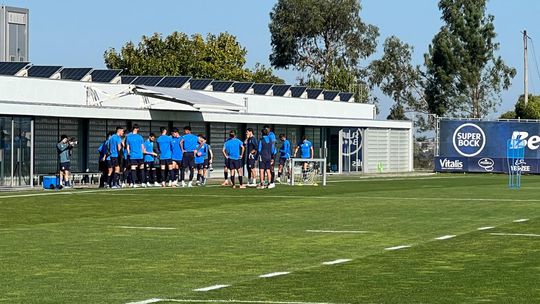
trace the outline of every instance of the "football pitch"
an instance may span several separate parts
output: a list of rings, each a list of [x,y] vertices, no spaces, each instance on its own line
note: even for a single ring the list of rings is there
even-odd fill
[[[540,296],[540,176],[523,176],[522,190],[508,190],[505,175],[456,174],[415,177],[362,179],[357,177],[330,178],[327,187],[301,187],[279,186],[274,190],[232,189],[223,187],[107,190],[79,190],[56,192],[20,192],[0,193],[0,303],[248,303],[285,304],[332,303],[539,303]]]

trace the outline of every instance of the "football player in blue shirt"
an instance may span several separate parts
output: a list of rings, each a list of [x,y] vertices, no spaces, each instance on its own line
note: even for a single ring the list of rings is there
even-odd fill
[[[253,129],[249,127],[246,131],[246,139],[244,143],[246,150],[246,154],[248,174],[248,186],[253,187],[257,186],[256,181],[256,163],[258,156],[258,143],[253,133]]]
[[[173,173],[172,166],[172,148],[171,144],[172,138],[167,134],[167,130],[165,127],[161,127],[161,135],[156,139],[159,155],[160,161],[161,177],[162,187],[165,187],[168,181],[170,186],[172,182]],[[169,174],[166,176],[167,169]]]
[[[314,149],[312,143],[307,139],[306,135],[302,135],[302,140],[296,148],[294,154],[295,158],[299,149],[301,152],[301,158],[306,159],[313,159],[314,157]],[[303,162],[303,167],[302,171],[303,175],[303,179],[305,180],[307,176],[308,161]]]
[[[275,186],[275,152],[274,152],[274,156],[273,154],[272,157],[270,167],[270,172],[271,176],[270,183],[267,188],[274,188]],[[275,146],[277,140],[276,137],[275,133],[271,131],[270,127],[266,124],[264,127],[268,132],[268,136],[272,143],[274,147],[272,151],[276,151]]]
[[[207,158],[209,151],[208,145],[206,143],[206,139],[201,133],[198,137],[199,145],[196,151],[195,158],[195,163],[197,167],[197,185],[201,186],[205,185],[205,171],[208,167],[208,158]]]
[[[144,145],[144,139],[139,133],[140,127],[135,123],[132,128],[132,132],[127,136],[126,141],[126,149],[129,156],[129,161],[131,173],[132,183],[132,187],[138,187],[140,180],[140,184],[142,187],[146,187],[146,180],[144,172],[144,156],[146,152]]]
[[[127,135],[131,134],[131,132],[130,132],[122,138],[122,155],[120,163],[121,163],[122,175],[122,182],[121,187],[123,188],[129,185],[130,187],[134,184],[132,184],[131,172],[130,161],[128,153],[126,147],[126,141]]]
[[[113,134],[115,134],[111,131],[107,131],[106,138],[101,144],[98,148],[97,151],[99,154],[99,169],[101,173],[99,184],[99,188],[103,188],[106,187],[108,175],[107,157],[108,149],[107,150],[108,141]]]
[[[123,127],[118,126],[116,129],[116,133],[108,140],[107,148],[107,152],[108,170],[108,183],[111,188],[119,188],[120,169],[119,162],[119,154],[122,149],[122,136],[124,135],[124,131]]]
[[[172,132],[171,148],[172,150],[172,171],[173,169],[172,184],[168,185],[174,187],[178,186],[178,179],[181,175],[181,181],[183,178],[183,167],[182,163],[183,157],[183,153],[180,144],[182,137],[181,137],[178,129],[174,128]]]
[[[224,163],[224,180],[221,186],[229,186],[229,174],[230,168],[229,159],[225,158]],[[226,144],[226,140],[227,141],[231,139],[230,137],[226,139],[224,146]]]
[[[232,129],[229,134],[230,139],[225,142],[222,152],[226,160],[229,160],[229,167],[231,175],[231,180],[233,188],[236,188],[235,181],[235,172],[239,173],[238,174],[239,182],[242,189],[247,187],[243,183],[243,170],[242,157],[244,154],[245,148],[242,141],[236,138],[236,132]]]
[[[157,182],[156,175],[155,158],[159,155],[153,151],[155,151],[154,143],[155,143],[155,133],[150,133],[148,139],[144,143],[145,152],[144,159],[145,172],[146,176],[147,186],[160,186]]]
[[[266,187],[271,189],[276,186],[270,187],[272,183],[270,167],[271,167],[273,155],[275,154],[275,147],[271,139],[268,134],[269,134],[268,128],[263,128],[261,131],[262,138],[259,141],[259,145],[258,149],[259,157],[260,181],[260,185],[256,188],[261,189],[265,189],[265,176],[267,179],[268,185]]]
[[[278,172],[278,181],[280,181],[282,176],[284,167],[286,167],[287,176],[287,180],[291,179],[290,178],[290,174],[287,162],[289,161],[291,154],[291,148],[290,143],[287,139],[285,134],[280,134],[279,137],[282,142],[282,144],[280,148],[280,156]]]
[[[184,129],[184,134],[180,143],[183,153],[183,166],[184,170],[189,168],[189,178],[188,187],[192,187],[192,181],[194,177],[195,163],[195,155],[197,151],[199,144],[199,140],[197,136],[191,133],[191,127],[187,125]],[[185,185],[183,180],[185,175],[181,174],[182,187],[186,186]]]

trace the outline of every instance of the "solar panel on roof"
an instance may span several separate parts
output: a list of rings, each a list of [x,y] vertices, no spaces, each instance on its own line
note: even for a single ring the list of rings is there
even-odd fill
[[[0,62],[0,75],[15,75],[20,71],[25,68],[28,64],[27,62]]]
[[[284,96],[291,87],[291,85],[275,85],[272,87],[273,95],[276,96]]]
[[[333,100],[338,96],[339,92],[337,91],[324,91],[323,94],[325,100]]]
[[[63,68],[61,72],[61,79],[78,80],[80,80],[86,76],[93,69],[89,68]]]
[[[94,70],[91,72],[92,82],[98,82],[109,83],[121,73],[121,70],[107,70],[103,69],[105,70]]]
[[[250,82],[236,82],[232,85],[235,93],[245,93],[251,88],[254,83]]]
[[[234,82],[230,81],[213,81],[211,84],[213,88],[213,91],[225,92],[232,86]]]
[[[271,88],[272,88],[273,84],[259,84],[257,83],[252,86],[254,93],[254,94],[261,95],[266,95]]]
[[[291,92],[291,96],[297,98],[301,97],[304,92],[306,91],[307,87],[303,87],[303,86],[301,87],[292,87],[290,88]]]
[[[340,94],[339,92],[340,100],[342,101],[346,101],[346,102],[350,101],[354,94],[352,93],[345,92],[341,92]]]
[[[179,88],[181,87],[188,82],[191,77],[187,76],[166,76],[155,86],[160,87],[170,87]]]
[[[131,83],[131,84],[136,85],[141,85],[154,86],[160,82],[163,78],[163,76],[139,76],[132,82]]]
[[[188,82],[190,82],[190,88],[193,90],[204,90],[211,84],[213,80],[211,79],[192,79]]]
[[[121,83],[124,84],[130,84],[139,76],[121,76]]]
[[[308,97],[308,98],[312,99],[316,99],[320,96],[323,91],[322,89],[306,89]]]
[[[32,77],[49,78],[58,72],[62,67],[60,66],[41,66],[33,65],[35,66],[31,66],[28,70],[28,77]]]

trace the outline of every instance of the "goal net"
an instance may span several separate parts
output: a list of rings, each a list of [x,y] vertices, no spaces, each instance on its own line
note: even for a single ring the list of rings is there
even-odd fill
[[[321,185],[326,186],[326,159],[309,159],[293,158],[289,160],[290,184],[293,185],[309,185],[316,186]]]

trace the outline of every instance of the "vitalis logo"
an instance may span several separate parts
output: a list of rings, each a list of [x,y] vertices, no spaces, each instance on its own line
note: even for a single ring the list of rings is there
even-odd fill
[[[465,123],[456,129],[453,135],[453,144],[456,151],[461,155],[467,157],[472,157],[478,155],[483,149],[486,143],[486,137],[484,131],[480,127],[475,124],[471,123]]]
[[[463,162],[459,160],[450,160],[446,158],[444,159],[439,159],[439,164],[440,162],[441,169],[452,170],[462,170],[463,168]]]
[[[482,158],[478,161],[478,165],[486,171],[489,172],[493,171],[495,163],[493,159],[489,158]]]

